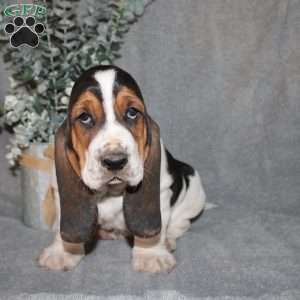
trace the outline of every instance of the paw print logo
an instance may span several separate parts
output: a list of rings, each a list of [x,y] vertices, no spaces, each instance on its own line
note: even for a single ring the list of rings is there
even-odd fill
[[[18,16],[14,18],[13,23],[9,23],[5,25],[4,31],[10,35],[10,43],[12,47],[16,48],[22,45],[27,45],[31,47],[37,47],[39,43],[39,38],[38,34],[42,34],[45,30],[44,24],[40,23],[36,23],[34,16],[28,16],[24,21],[23,17]]]

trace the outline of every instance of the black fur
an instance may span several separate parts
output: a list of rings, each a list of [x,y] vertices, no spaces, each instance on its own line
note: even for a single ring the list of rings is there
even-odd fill
[[[171,175],[173,179],[173,182],[171,186],[171,189],[173,193],[171,199],[171,206],[173,206],[176,202],[181,191],[183,187],[183,181],[184,179],[187,188],[189,187],[190,179],[189,177],[195,175],[195,172],[193,168],[189,165],[174,158],[166,148],[166,153],[168,166],[168,170]]]

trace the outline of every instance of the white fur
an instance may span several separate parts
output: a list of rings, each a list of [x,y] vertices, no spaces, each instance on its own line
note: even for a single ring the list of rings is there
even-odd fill
[[[105,117],[108,123],[111,123],[115,121],[115,115],[113,107],[114,103],[113,89],[115,78],[116,75],[114,69],[109,69],[111,70],[102,71],[98,71],[94,76],[98,83],[99,83],[103,100],[103,106],[105,114]]]
[[[167,163],[165,151],[162,141],[161,142],[161,176],[160,181],[161,187],[160,202],[162,222],[162,226],[159,243],[150,248],[143,248],[135,246],[133,250],[133,268],[137,271],[145,271],[154,273],[164,271],[169,272],[175,267],[176,263],[174,256],[170,253],[176,249],[176,239],[183,235],[190,227],[191,225],[190,219],[198,215],[203,210],[205,202],[205,195],[198,172],[193,176],[191,176],[189,188],[187,190],[184,181],[183,184],[183,188],[174,206],[171,208],[170,201],[172,194],[170,187],[172,183],[172,178],[169,173]]]
[[[175,257],[171,252],[176,249],[176,240],[186,232],[191,226],[190,219],[198,215],[204,209],[205,203],[205,196],[200,178],[197,172],[191,178],[188,190],[184,181],[182,190],[174,206],[171,208],[170,201],[173,192],[170,188],[173,181],[171,176],[168,171],[165,149],[161,140],[161,164],[160,187],[160,205],[162,221],[162,227],[158,242],[151,247],[144,248],[139,245],[134,245],[132,256],[132,267],[137,271],[157,272],[170,271],[175,267],[176,263]],[[98,209],[98,223],[101,224],[101,228],[108,231],[127,232],[123,211],[123,196],[117,197],[108,197],[100,200],[97,205]],[[78,264],[82,257],[75,254],[75,256],[64,251],[59,233],[52,245],[45,249],[39,259],[39,265],[52,269],[69,269]]]
[[[81,174],[83,180],[86,185],[92,189],[98,190],[104,186],[114,175],[100,164],[100,158],[106,151],[122,151],[128,154],[128,162],[124,169],[118,172],[117,176],[122,179],[128,184],[133,186],[138,184],[143,179],[143,161],[139,154],[137,145],[132,135],[127,128],[126,128],[117,121],[114,110],[114,105],[115,101],[113,93],[113,86],[115,78],[115,70],[107,70],[105,71],[100,71],[95,74],[95,78],[98,82],[102,93],[105,118],[105,123],[93,140],[90,144],[86,153],[86,161]]]
[[[184,182],[182,190],[174,206],[171,208],[170,201],[172,194],[170,187],[173,181],[171,175],[169,174],[165,150],[161,140],[161,164],[160,187],[160,205],[162,221],[162,226],[159,240],[152,247],[148,248],[135,245],[132,254],[132,263],[133,267],[136,271],[159,272],[172,270],[176,264],[175,256],[170,252],[176,250],[176,240],[188,230],[191,224],[190,219],[198,215],[203,209],[205,205],[205,196],[200,178],[197,172],[191,178],[188,190]],[[102,199],[98,204],[98,222],[103,230],[122,232],[127,232],[123,211],[123,196],[109,197]],[[60,235],[58,234],[52,245],[44,250],[39,259],[39,265],[52,269],[60,270],[73,268],[79,263],[82,257],[81,255],[73,255],[64,251]]]
[[[195,217],[204,209],[205,205],[205,195],[199,174],[195,170],[195,175],[190,178],[190,183],[188,189],[184,188],[179,196],[179,198],[176,202],[174,206],[171,210],[171,216],[169,222],[167,236],[168,245],[172,251],[176,249],[176,239],[183,235],[190,227],[192,222],[189,220]]]
[[[160,236],[158,242],[150,248],[144,248],[140,246],[134,246],[132,254],[132,264],[135,271],[145,271],[154,273],[164,271],[169,272],[175,267],[176,261],[171,251],[174,251],[176,247],[176,239],[183,235],[191,227],[190,219],[198,215],[203,210],[205,202],[205,196],[200,178],[197,172],[190,179],[189,187],[187,190],[183,181],[183,188],[174,206],[170,207],[170,201],[172,194],[170,187],[173,182],[168,170],[166,155],[162,140],[161,142],[161,165],[160,188],[160,205],[162,221],[162,226]],[[123,228],[119,226],[125,223],[122,208],[123,197],[115,197],[103,202],[98,206],[99,220],[105,220],[104,227],[108,229],[126,230],[126,227]]]
[[[163,245],[159,244],[152,247],[148,248],[134,246],[132,253],[132,266],[135,271],[149,272],[151,273],[166,272],[170,272],[176,265],[176,261],[174,255]]]
[[[124,197],[121,196],[117,197],[108,197],[104,199],[104,200],[97,204],[98,212],[98,221],[100,225],[101,223],[101,228],[109,231],[113,230],[120,231],[124,231],[126,228],[125,221],[123,213],[123,198]]]
[[[66,252],[64,249],[61,237],[59,233],[57,233],[53,243],[48,247],[44,249],[40,256],[38,260],[39,266],[47,268],[53,270],[62,270],[66,271],[71,269],[78,265],[81,260],[83,257],[83,255],[76,255]]]

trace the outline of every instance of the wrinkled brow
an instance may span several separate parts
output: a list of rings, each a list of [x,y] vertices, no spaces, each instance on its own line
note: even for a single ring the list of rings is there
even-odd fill
[[[127,103],[127,106],[135,106],[139,111],[144,112],[145,112],[145,106],[141,99],[136,95],[133,91],[126,87],[122,87],[116,96],[116,103],[118,104],[122,104],[119,102],[123,102]]]
[[[95,95],[95,93],[88,90],[87,90],[80,95],[77,101],[74,105],[71,112],[71,119],[73,120],[79,116],[82,112],[87,112],[91,114],[99,120],[103,117],[103,113],[102,102],[101,98]]]
[[[103,100],[102,93],[100,87],[94,86],[92,86],[90,87],[86,90],[92,93],[96,96],[98,100],[102,102]]]

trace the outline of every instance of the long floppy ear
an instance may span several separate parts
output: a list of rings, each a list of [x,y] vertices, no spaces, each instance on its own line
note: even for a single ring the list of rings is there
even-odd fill
[[[141,183],[135,188],[128,187],[124,198],[124,213],[127,226],[131,233],[138,237],[145,238],[152,237],[160,233],[161,227],[160,198],[160,166],[161,162],[160,137],[160,133],[158,125],[149,117],[147,117],[148,144],[147,147],[148,154],[144,164],[144,177]]]
[[[74,170],[69,160],[69,155],[67,155],[67,151],[73,151],[65,149],[68,147],[66,141],[69,134],[66,120],[58,130],[55,136],[55,160],[56,174],[60,199],[61,212],[60,229],[61,236],[67,251],[72,252],[80,252],[87,253],[92,249],[95,239],[97,231],[97,206],[92,200],[93,194],[84,184]]]

